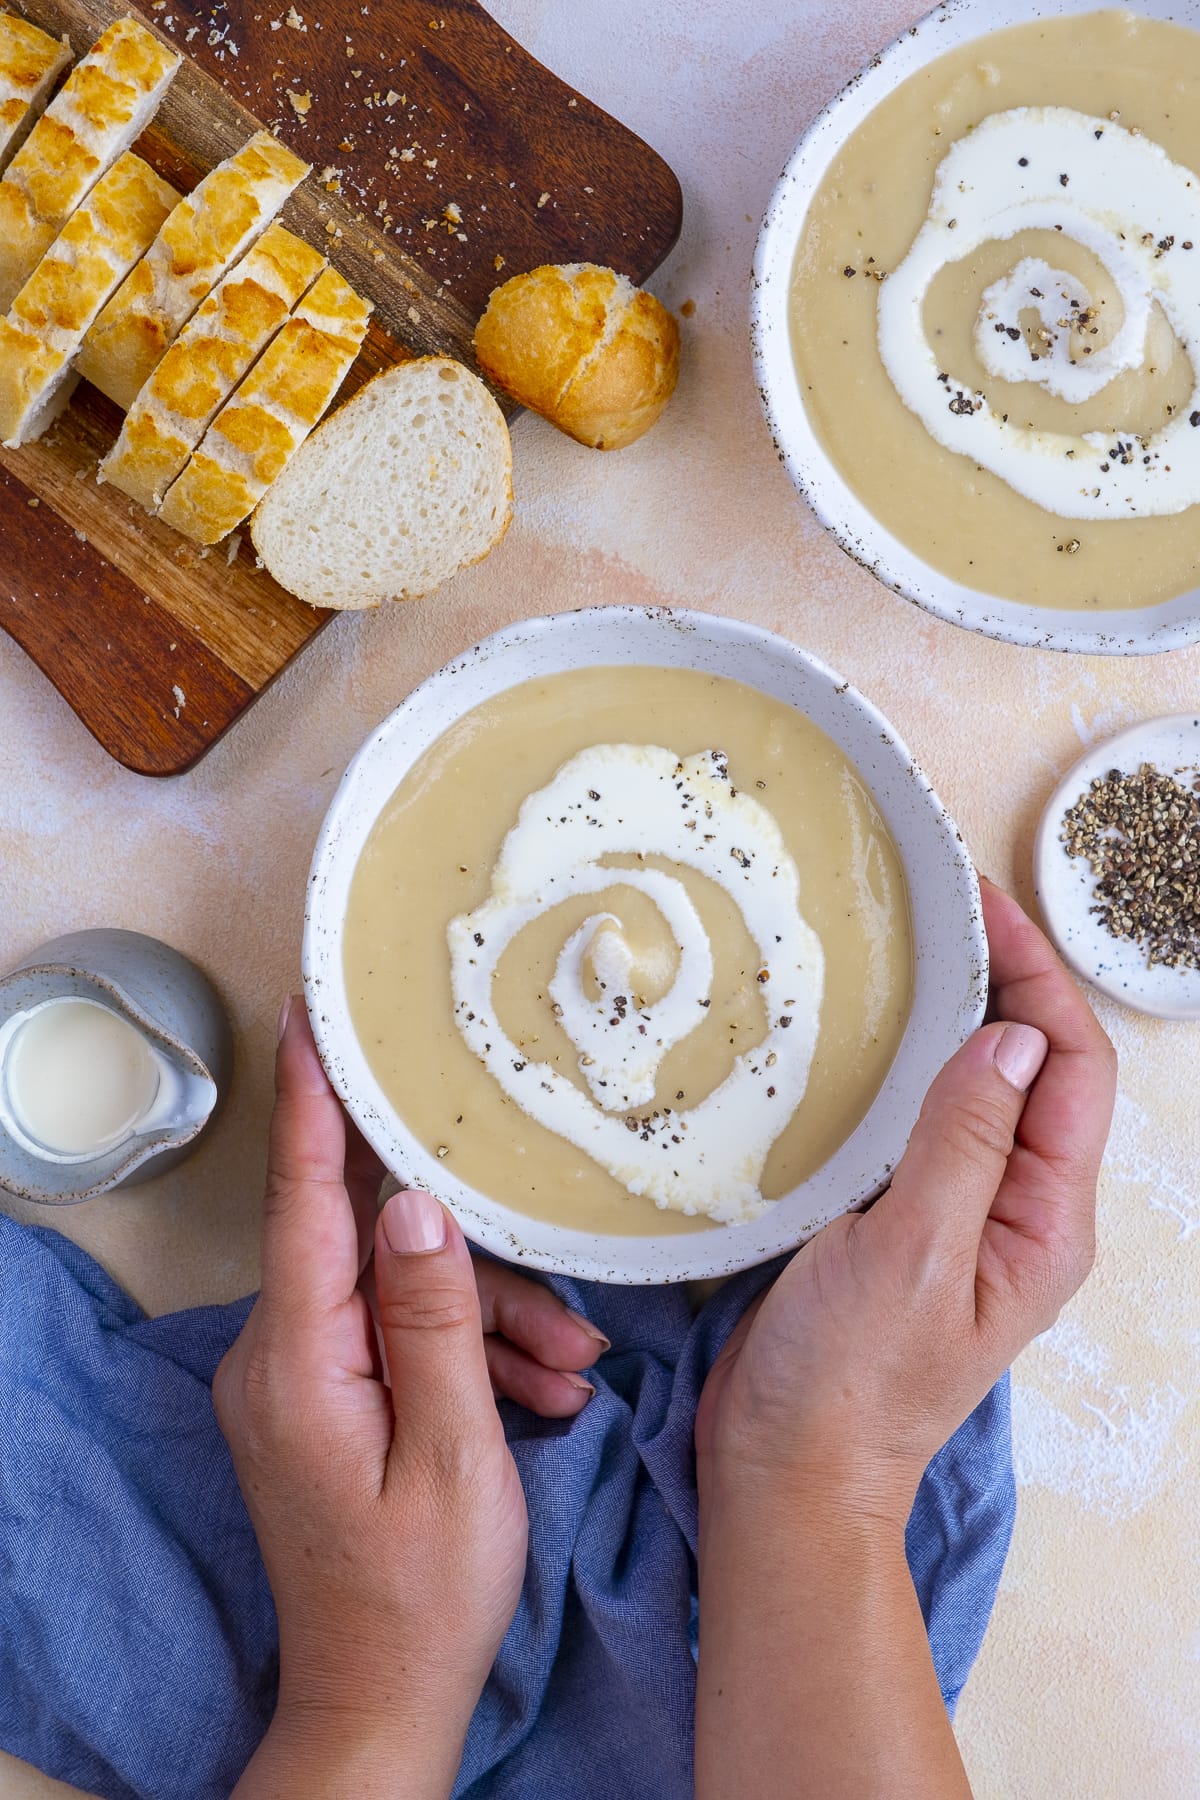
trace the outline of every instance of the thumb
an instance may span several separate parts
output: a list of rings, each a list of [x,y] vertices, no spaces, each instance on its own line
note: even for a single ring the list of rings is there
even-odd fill
[[[402,1441],[405,1455],[427,1448],[433,1455],[478,1438],[481,1420],[497,1420],[484,1351],[480,1309],[470,1252],[455,1220],[433,1197],[419,1190],[402,1190],[389,1198],[376,1222],[375,1275],[379,1326],[389,1371],[396,1422],[393,1450]]]
[[[276,1099],[271,1121],[262,1233],[262,1293],[266,1308],[280,1321],[296,1322],[306,1337],[315,1318],[344,1304],[354,1292],[359,1266],[355,1217],[345,1184],[346,1118],[323,1069],[302,998],[286,1000],[280,1019],[276,1069]]]
[[[941,1249],[968,1241],[976,1244],[1005,1173],[1028,1090],[1045,1061],[1049,1043],[1044,1033],[1029,1025],[998,1023],[980,1029],[946,1065],[932,1085],[887,1194],[868,1217],[908,1218],[918,1247]]]

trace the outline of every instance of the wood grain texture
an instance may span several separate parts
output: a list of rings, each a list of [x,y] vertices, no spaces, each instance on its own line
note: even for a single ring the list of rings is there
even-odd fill
[[[283,222],[314,245],[377,307],[366,341],[340,397],[404,355],[441,351],[472,362],[473,326],[496,282],[545,261],[596,260],[644,281],[678,236],[682,201],[673,172],[645,143],[538,65],[473,1],[323,0],[319,12],[286,5],[116,5],[113,0],[20,0],[20,10],[36,24],[84,49],[120,13],[135,10],[187,59],[138,151],[182,191],[266,124],[315,170],[283,210]],[[44,442],[0,454],[0,624],[39,664],[100,743],[125,766],[150,775],[181,773],[205,752],[330,617],[296,601],[255,565],[247,534],[230,561],[223,546],[205,555],[93,477],[119,429],[120,413],[86,384]]]

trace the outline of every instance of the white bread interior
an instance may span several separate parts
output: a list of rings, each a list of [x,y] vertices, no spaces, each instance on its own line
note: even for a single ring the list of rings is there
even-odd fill
[[[260,558],[280,584],[314,606],[342,609],[371,608],[386,599],[412,599],[430,592],[458,570],[483,558],[505,533],[512,515],[511,448],[504,416],[483,383],[463,365],[445,357],[426,357],[397,365],[372,379],[312,435],[267,493],[251,522],[251,534]]]

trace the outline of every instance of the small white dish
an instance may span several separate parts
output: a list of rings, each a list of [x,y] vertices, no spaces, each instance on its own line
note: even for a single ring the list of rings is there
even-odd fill
[[[1094,780],[1115,768],[1131,774],[1147,763],[1172,776],[1179,770],[1200,774],[1200,713],[1164,716],[1140,723],[1093,747],[1073,766],[1054,791],[1041,818],[1034,846],[1034,882],[1044,924],[1067,964],[1107,996],[1135,1010],[1167,1020],[1200,1020],[1200,972],[1148,965],[1144,947],[1114,938],[1092,912],[1095,878],[1086,858],[1071,859],[1060,839],[1066,814]]]
[[[796,487],[844,550],[890,588],[941,619],[1010,643],[1079,653],[1124,655],[1156,653],[1200,641],[1200,587],[1158,605],[1093,613],[1023,604],[959,584],[917,555],[877,521],[828,456],[809,420],[791,349],[789,299],[795,255],[814,194],[850,136],[883,99],[910,76],[947,53],[1005,27],[1105,9],[1105,0],[945,0],[886,48],[816,117],[790,157],[766,210],[753,264],[751,318],[757,384],[777,452]],[[1132,10],[1152,18],[1200,27],[1198,0],[1126,0]]]
[[[878,1194],[902,1152],[932,1078],[982,1019],[987,989],[987,950],[975,873],[959,833],[889,724],[867,700],[817,660],[785,640],[741,622],[685,612],[606,606],[515,624],[473,648],[418,687],[366,742],[344,775],[319,836],[308,886],[303,962],[305,990],[317,1044],[334,1087],[362,1131],[397,1177],[430,1190],[450,1206],[470,1238],[502,1257],[559,1273],[615,1283],[656,1283],[723,1276],[793,1248],[831,1219]],[[421,754],[460,717],[496,694],[534,678],[580,667],[625,665],[693,668],[742,682],[798,708],[830,736],[856,765],[896,842],[909,886],[915,956],[914,1007],[895,1060],[873,1105],[855,1132],[813,1176],[774,1204],[756,1222],[661,1236],[621,1236],[573,1230],[525,1216],[462,1182],[417,1141],[382,1090],[362,1050],[351,1019],[343,966],[343,932],[352,878],[365,841],[394,790]]]

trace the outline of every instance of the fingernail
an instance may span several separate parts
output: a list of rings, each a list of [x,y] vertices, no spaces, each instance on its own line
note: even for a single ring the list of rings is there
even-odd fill
[[[585,1392],[589,1398],[595,1395],[595,1386],[577,1375],[567,1372],[562,1372],[563,1378],[574,1388]]]
[[[1007,1026],[997,1042],[993,1062],[1003,1077],[1021,1093],[1028,1090],[1045,1062],[1049,1047],[1048,1040],[1041,1030],[1027,1025],[1013,1024]]]
[[[601,1352],[611,1349],[611,1341],[590,1321],[585,1317],[572,1309],[566,1308],[568,1315],[586,1334],[590,1338],[600,1346]]]
[[[389,1198],[383,1209],[382,1216],[384,1236],[390,1249],[397,1254],[427,1253],[442,1249],[446,1242],[446,1217],[442,1207],[433,1197],[419,1190],[402,1190]]]
[[[293,1003],[293,996],[288,993],[282,1004],[279,1015],[277,1027],[277,1042],[282,1040],[290,1015]]]

